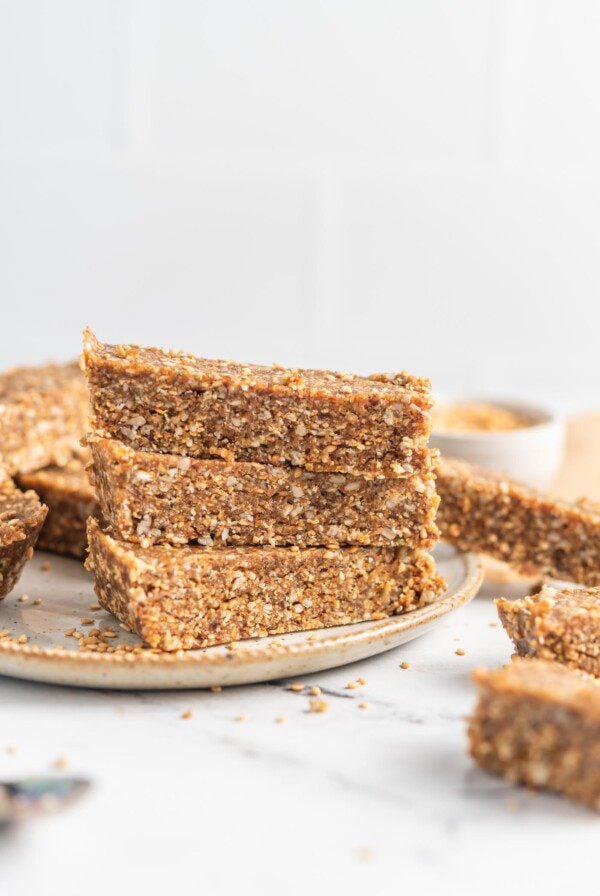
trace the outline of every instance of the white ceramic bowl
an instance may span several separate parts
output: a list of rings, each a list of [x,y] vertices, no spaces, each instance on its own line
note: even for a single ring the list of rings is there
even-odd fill
[[[437,404],[445,406],[486,403],[511,410],[530,418],[534,424],[524,428],[502,431],[432,431],[431,446],[438,448],[443,456],[465,460],[483,468],[504,473],[515,479],[540,489],[546,489],[551,487],[561,467],[564,453],[565,425],[563,417],[547,407],[521,400],[506,400],[486,397],[461,395],[438,397]]]

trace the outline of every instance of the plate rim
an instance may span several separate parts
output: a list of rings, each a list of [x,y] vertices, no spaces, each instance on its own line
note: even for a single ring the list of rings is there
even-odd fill
[[[478,555],[453,548],[465,567],[464,574],[457,589],[424,606],[396,616],[388,617],[367,628],[361,627],[370,620],[347,624],[341,633],[325,636],[326,628],[293,633],[307,636],[301,644],[277,644],[278,640],[288,633],[278,634],[237,642],[234,650],[229,649],[228,644],[199,649],[155,653],[150,650],[136,653],[101,653],[83,650],[69,650],[59,646],[49,647],[0,640],[0,657],[15,656],[24,660],[28,659],[45,660],[54,665],[54,661],[79,667],[115,668],[130,665],[155,669],[165,669],[197,667],[214,668],[224,666],[230,669],[241,664],[250,666],[286,654],[302,654],[312,656],[327,653],[336,647],[351,647],[373,639],[377,640],[429,624],[439,618],[469,603],[476,596],[484,577],[484,565]],[[309,636],[316,633],[321,636],[315,640],[308,640]],[[0,670],[0,674],[10,676],[10,670]],[[273,639],[261,646],[259,642]]]

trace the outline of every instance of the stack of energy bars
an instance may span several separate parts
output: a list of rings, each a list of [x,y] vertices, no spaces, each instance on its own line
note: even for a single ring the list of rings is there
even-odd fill
[[[99,507],[98,518],[88,521],[89,559],[99,602],[153,647],[171,650],[209,646],[269,634],[306,630],[399,614],[432,601],[445,587],[428,552],[437,539],[434,457],[428,446],[431,400],[428,381],[401,374],[368,377],[203,360],[180,352],[100,343],[87,331],[84,340],[84,366],[90,391],[92,472]]]

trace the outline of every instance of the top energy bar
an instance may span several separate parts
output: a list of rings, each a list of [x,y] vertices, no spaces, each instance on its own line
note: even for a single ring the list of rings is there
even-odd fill
[[[117,438],[134,449],[195,457],[298,466],[312,472],[357,473],[368,478],[409,476],[431,467],[431,454],[427,446],[430,430],[431,395],[429,381],[402,373],[372,375],[367,377],[316,370],[298,370],[202,359],[184,353],[127,345],[102,345],[89,330],[84,331],[84,365],[91,396],[91,428],[101,436]]]

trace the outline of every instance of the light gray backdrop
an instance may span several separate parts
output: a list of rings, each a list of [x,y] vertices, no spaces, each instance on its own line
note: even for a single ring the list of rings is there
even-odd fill
[[[75,355],[85,323],[110,342],[134,340],[243,359],[371,369],[404,367],[431,375],[438,389],[530,393],[577,403],[592,402],[600,386],[597,353],[600,316],[600,91],[600,6],[595,2],[473,0],[469,2],[367,0],[189,0],[55,0],[51,2],[0,3],[0,351],[2,364]]]

